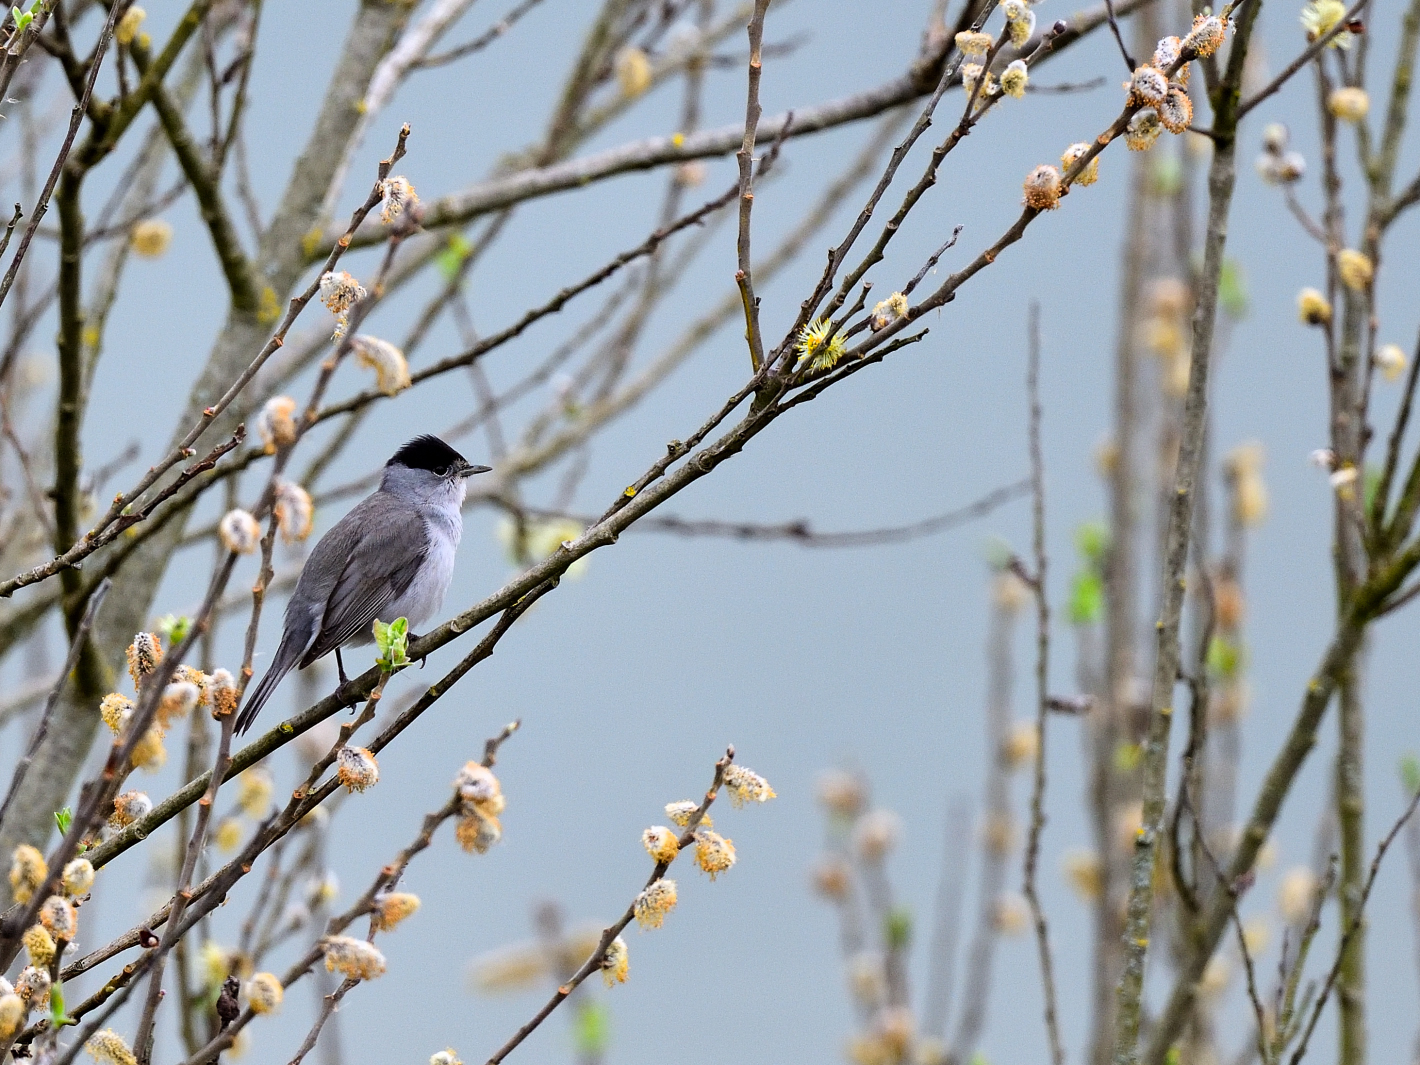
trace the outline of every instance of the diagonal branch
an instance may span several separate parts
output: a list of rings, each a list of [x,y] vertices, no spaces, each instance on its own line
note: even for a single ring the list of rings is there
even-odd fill
[[[648,138],[592,155],[491,179],[461,192],[428,202],[421,225],[430,230],[463,224],[479,216],[533,198],[583,186],[615,175],[730,154],[743,146],[743,123],[687,135]],[[874,116],[933,93],[938,85],[946,51],[921,59],[910,71],[881,85],[816,106],[795,108],[789,137],[799,137]],[[1051,54],[1055,54],[1107,23],[1107,11],[1102,3],[1065,21],[1066,30],[1055,36]],[[759,122],[758,134],[765,138],[784,136],[789,117],[787,112]],[[357,248],[383,242],[385,235],[380,227],[370,225],[356,234],[351,244]],[[1126,15],[1154,0],[1127,0],[1115,6],[1116,14]],[[328,245],[318,245],[314,254],[323,254]]]

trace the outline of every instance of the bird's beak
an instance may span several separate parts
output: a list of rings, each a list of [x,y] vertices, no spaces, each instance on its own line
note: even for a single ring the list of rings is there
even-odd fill
[[[460,470],[460,475],[465,478],[478,474],[492,472],[492,467],[484,465],[466,465]]]

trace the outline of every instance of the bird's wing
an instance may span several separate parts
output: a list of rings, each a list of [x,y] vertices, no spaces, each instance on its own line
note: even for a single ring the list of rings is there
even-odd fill
[[[422,518],[414,509],[397,503],[384,493],[376,493],[353,510],[317,545],[317,552],[325,553],[327,549],[333,558],[345,560],[326,604],[318,634],[301,661],[302,668],[361,635],[366,635],[381,611],[410,588],[429,552],[429,534]]]

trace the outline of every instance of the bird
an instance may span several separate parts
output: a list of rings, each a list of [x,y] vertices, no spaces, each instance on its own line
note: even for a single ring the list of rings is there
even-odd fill
[[[245,733],[286,674],[294,667],[304,668],[334,650],[342,686],[347,682],[339,649],[373,642],[373,622],[406,618],[412,628],[438,612],[451,579],[462,530],[461,510],[468,476],[489,472],[492,467],[472,464],[444,441],[427,433],[407,441],[384,465],[379,488],[353,508],[320,539],[306,561],[285,611],[282,635],[274,660],[237,717],[235,733]]]

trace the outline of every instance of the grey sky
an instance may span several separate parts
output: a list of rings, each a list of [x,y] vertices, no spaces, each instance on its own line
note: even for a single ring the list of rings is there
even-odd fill
[[[333,863],[351,899],[446,797],[452,775],[508,719],[524,720],[498,768],[508,799],[504,841],[486,857],[462,855],[446,832],[406,878],[424,908],[385,943],[389,975],[350,994],[339,1017],[351,1060],[421,1061],[448,1044],[481,1061],[540,1005],[544,992],[487,1000],[467,991],[464,966],[476,954],[530,934],[532,903],[556,898],[574,921],[610,919],[625,907],[648,870],[638,836],[668,801],[700,795],[726,742],[780,794],[767,807],[715,813],[740,862],[717,883],[680,869],[680,905],[661,931],[630,935],[631,982],[610,992],[613,1063],[835,1061],[853,1027],[832,917],[806,884],[822,832],[813,779],[827,765],[859,766],[873,781],[875,800],[903,816],[906,842],[890,864],[896,893],[918,916],[913,988],[919,994],[948,797],[980,798],[988,535],[1028,546],[1028,507],[1018,502],[968,529],[899,546],[829,552],[631,533],[541,603],[481,666],[381,758],[382,784],[346,802],[333,838]],[[673,505],[675,514],[763,521],[807,517],[826,530],[908,522],[964,503],[1025,473],[1025,305],[1042,301],[1052,597],[1061,604],[1073,566],[1072,529],[1105,508],[1091,453],[1107,429],[1126,162],[1121,146],[1105,153],[1097,186],[1079,190],[930,321],[930,337],[782,421]],[[1254,313],[1235,330],[1216,380],[1217,445],[1263,441],[1272,513],[1253,541],[1247,584],[1252,700],[1240,797],[1248,804],[1330,629],[1329,487],[1305,456],[1324,442],[1325,384],[1319,345],[1294,318],[1296,289],[1321,281],[1322,257],[1250,168],[1264,121],[1287,120],[1299,148],[1315,161],[1312,84],[1301,77],[1247,121],[1229,248],[1245,268]],[[349,179],[339,214],[354,206],[402,120],[414,127],[403,171],[427,198],[462,187],[537,134],[592,5],[550,0],[476,59],[415,76],[376,123]],[[956,224],[966,227],[942,269],[965,262],[1015,218],[1025,172],[1102,129],[1118,110],[1122,68],[1101,33],[1040,70],[1041,83],[1108,78],[1093,92],[1010,101],[965,141],[875,277],[882,293],[899,286]],[[108,417],[91,421],[88,460],[102,463],[132,438],[155,456],[221,321],[220,278],[189,198],[171,212],[178,236],[165,259],[131,265],[95,388]],[[477,325],[494,330],[652,229],[663,177],[628,176],[524,207],[470,284]],[[899,72],[915,53],[926,0],[801,0],[771,14],[769,40],[810,35],[797,54],[765,62],[765,114],[865,88]],[[249,127],[258,196],[269,211],[304,136],[354,4],[266,5]],[[596,511],[742,382],[748,359],[734,327],[726,329],[646,402],[597,439],[576,506]],[[1088,842],[1077,724],[1052,721],[1050,812],[1042,869],[1070,1061],[1079,1061],[1087,1026],[1088,913],[1063,884],[1060,855]],[[1417,746],[1413,612],[1382,624],[1368,683],[1368,838],[1375,840],[1401,807],[1393,764]],[[1398,1060],[1414,1039],[1417,988],[1403,854],[1392,855],[1371,907],[1371,1028],[1375,1061]],[[1035,948],[1022,938],[1002,943],[984,1052],[992,1063],[1044,1060]],[[790,143],[782,175],[756,197],[756,248],[768,248],[868,135],[866,126]],[[368,471],[407,437],[455,422],[475,401],[458,378],[379,406],[332,482]],[[1306,859],[1329,774],[1330,723],[1279,830],[1280,861],[1246,900],[1247,912],[1272,910],[1280,871]],[[660,344],[733,284],[733,234],[727,227],[647,332]],[[1381,289],[1382,339],[1411,347],[1417,322],[1414,216],[1398,227]],[[475,601],[509,577],[489,511],[471,514],[448,611]],[[842,219],[812,243],[802,262],[762,290],[767,334],[783,334]],[[584,152],[675,128],[679,95],[662,89],[597,137]],[[254,1025],[253,1061],[286,1060],[307,1020],[310,989],[293,989],[281,1019]],[[590,312],[576,303],[499,353],[488,369],[505,382]],[[1293,2],[1264,8],[1264,37],[1274,70],[1304,45]],[[206,554],[196,550],[175,567],[158,610],[189,610],[206,578]],[[711,76],[705,125],[743,119],[743,73]],[[516,1053],[529,1062],[568,1059],[566,1018],[555,1018]],[[1054,689],[1073,692],[1074,639],[1063,622],[1055,629]],[[407,295],[369,324],[381,336],[400,335],[423,300]],[[1369,18],[1388,69],[1399,2],[1381,0]],[[139,919],[142,902],[99,899],[105,927]],[[414,691],[457,660],[451,648],[395,688]],[[255,885],[245,883],[215,926],[229,940]],[[715,195],[733,179],[733,160],[714,161],[698,194]],[[503,12],[481,3],[449,41],[466,40]],[[460,346],[445,322],[420,357],[429,361]],[[127,857],[101,876],[136,884],[139,862]],[[276,645],[277,616],[267,614],[257,672]],[[178,7],[153,3],[149,19],[158,38]],[[1247,1038],[1238,983],[1230,1048]],[[290,755],[276,757],[280,791],[296,782]],[[357,370],[341,369],[333,395],[362,387]],[[297,685],[288,681],[268,713],[289,711]],[[1030,713],[1026,671],[1021,671],[1016,713]],[[1063,0],[1045,0],[1040,18],[1066,17]],[[235,666],[240,630],[229,626],[223,642]],[[484,439],[460,445],[472,461],[486,459]],[[1277,934],[1262,965],[1276,967]],[[149,788],[167,794],[171,770]],[[344,511],[318,514],[322,530]]]

